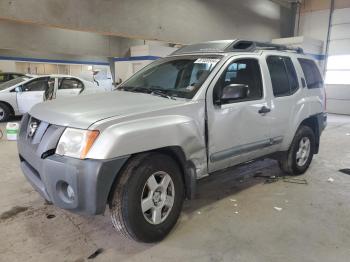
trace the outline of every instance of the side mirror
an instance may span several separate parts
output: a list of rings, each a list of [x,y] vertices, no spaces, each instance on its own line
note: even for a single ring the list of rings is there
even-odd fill
[[[225,86],[222,90],[222,92],[220,100],[221,104],[226,104],[224,103],[230,102],[236,100],[244,99],[248,97],[249,91],[248,85],[240,84],[232,84]]]
[[[22,92],[22,86],[18,86],[13,90],[16,92]]]

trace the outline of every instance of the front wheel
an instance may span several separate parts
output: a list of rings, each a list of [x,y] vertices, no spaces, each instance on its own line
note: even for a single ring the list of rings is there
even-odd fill
[[[8,105],[4,104],[5,103],[0,103],[0,122],[4,122],[8,121],[11,115],[11,110]]]
[[[308,168],[312,160],[314,154],[315,144],[315,135],[313,131],[310,127],[306,126],[301,126],[297,131],[295,136],[289,149],[285,156],[279,161],[279,165],[282,170],[286,173],[292,175],[296,175],[303,174]]]
[[[170,157],[166,155],[157,153],[145,153],[137,156],[130,160],[120,175],[121,175],[115,187],[110,203],[111,220],[115,228],[125,236],[141,242],[156,242],[162,240],[171,230],[176,223],[181,211],[184,197],[184,187],[181,172],[176,162]]]

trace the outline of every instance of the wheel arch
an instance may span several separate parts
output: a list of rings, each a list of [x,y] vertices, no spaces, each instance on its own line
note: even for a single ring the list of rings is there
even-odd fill
[[[318,117],[315,115],[313,115],[303,120],[300,124],[297,130],[302,126],[307,126],[311,128],[314,133],[315,137],[315,143],[314,154],[317,154],[319,151],[320,139],[320,135],[321,131],[319,127],[320,126]]]
[[[11,115],[15,115],[15,112],[13,106],[9,103],[5,101],[0,100],[0,104],[6,104],[4,105],[8,106],[9,110],[10,108],[11,114]]]
[[[167,155],[173,159],[180,168],[185,189],[185,197],[188,199],[193,199],[195,194],[196,188],[196,170],[195,166],[193,162],[189,160],[187,160],[185,154],[183,150],[180,146],[169,146],[155,149],[148,151],[137,153],[130,155],[118,172],[115,177],[113,181],[111,186],[110,186],[107,200],[107,204],[109,203],[112,197],[114,190],[116,186],[119,182],[120,174],[134,158],[141,154],[150,153],[159,153]]]

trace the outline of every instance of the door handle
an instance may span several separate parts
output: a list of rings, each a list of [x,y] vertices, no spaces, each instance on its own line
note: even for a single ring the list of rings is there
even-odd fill
[[[265,106],[262,106],[258,112],[260,114],[265,114],[270,112],[271,110],[271,109]]]

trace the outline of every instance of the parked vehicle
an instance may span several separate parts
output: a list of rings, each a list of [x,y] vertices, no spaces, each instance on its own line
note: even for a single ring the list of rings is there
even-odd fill
[[[11,80],[16,78],[25,76],[26,75],[21,73],[5,72],[0,72],[0,84]]]
[[[44,76],[39,76],[32,78],[28,76],[23,76],[4,83],[0,84],[0,122],[7,121],[12,116],[26,114],[34,105],[44,101],[59,98],[63,98],[71,96],[75,96],[81,94],[88,94],[103,91],[100,89],[91,82],[84,80],[80,78],[67,75],[46,75]]]
[[[282,170],[292,175],[302,174],[308,169],[314,154],[318,153],[321,133],[326,124],[325,101],[325,92],[320,72],[314,61],[299,50],[292,50],[283,46],[246,41],[233,40],[229,41],[216,41],[185,46],[168,57],[156,61],[144,68],[118,87],[119,91],[70,99],[68,103],[59,100],[37,105],[23,117],[18,143],[21,165],[24,174],[36,190],[46,199],[58,207],[79,213],[102,214],[109,205],[112,222],[116,229],[136,241],[153,242],[162,240],[174,226],[180,214],[184,198],[193,198],[197,180],[230,167],[250,161],[267,157],[277,159]]]

